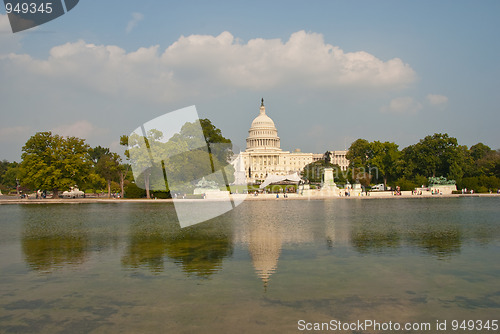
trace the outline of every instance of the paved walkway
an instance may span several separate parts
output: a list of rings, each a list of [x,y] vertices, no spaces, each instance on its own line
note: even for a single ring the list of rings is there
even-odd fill
[[[236,194],[232,195],[235,200],[308,200],[339,199],[379,199],[383,198],[388,199],[415,198],[413,199],[426,198],[448,198],[471,197],[496,197],[500,198],[500,194],[460,194],[438,195],[411,195],[411,191],[403,192],[401,196],[395,196],[388,192],[373,192],[368,196],[329,196],[318,193],[311,196],[301,195],[293,193],[284,198],[282,193],[277,199],[275,194],[260,194],[257,196],[252,195]],[[101,203],[134,203],[173,202],[173,199],[127,199],[89,198],[67,199],[22,199],[12,196],[0,196],[0,205],[5,204],[54,204]],[[182,199],[182,201],[222,201],[227,199],[225,198],[207,199]]]

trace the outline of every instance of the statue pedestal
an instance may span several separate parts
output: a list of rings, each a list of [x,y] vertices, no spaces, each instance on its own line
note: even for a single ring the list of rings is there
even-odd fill
[[[431,193],[438,194],[452,194],[452,192],[457,190],[456,186],[456,182],[453,180],[448,180],[444,177],[442,176],[440,177],[429,177],[429,190]]]
[[[361,196],[363,192],[363,191],[362,187],[360,183],[357,182],[353,184],[351,192],[351,196]]]
[[[452,194],[452,192],[457,190],[457,188],[455,184],[451,185],[431,185],[429,188],[429,190],[432,194],[432,192],[437,193],[441,193],[445,195]]]
[[[325,168],[324,171],[323,182],[320,191],[323,192],[331,192],[338,193],[338,189],[334,181],[333,172],[333,168]]]

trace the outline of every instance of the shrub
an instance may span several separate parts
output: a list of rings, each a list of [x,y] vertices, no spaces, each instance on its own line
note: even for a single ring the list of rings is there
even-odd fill
[[[485,186],[481,186],[477,188],[476,191],[478,193],[485,193],[489,192],[488,188],[485,187]]]
[[[125,187],[125,198],[131,198],[129,199],[136,198],[143,198],[146,196],[146,192],[145,190],[140,188],[134,183],[131,183]]]
[[[464,178],[458,188],[467,188],[468,190],[473,189],[477,192],[489,192],[489,189],[496,189],[500,188],[500,180],[498,177],[481,175],[482,176],[468,177]]]
[[[414,182],[409,180],[404,177],[402,177],[395,182],[393,188],[395,188],[395,186],[400,186],[401,190],[404,191],[409,191],[414,189],[420,186],[416,183]]]
[[[172,198],[170,192],[160,191],[155,191],[151,193],[151,197],[154,198],[163,199],[167,199]]]

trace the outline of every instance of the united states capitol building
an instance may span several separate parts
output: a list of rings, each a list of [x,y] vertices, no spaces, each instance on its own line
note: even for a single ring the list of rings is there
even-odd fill
[[[246,140],[247,144],[245,151],[240,153],[232,163],[235,169],[235,184],[246,184],[259,182],[263,181],[270,176],[284,176],[294,174],[299,175],[303,168],[308,164],[324,158],[324,153],[304,153],[297,149],[293,152],[287,151],[283,151],[280,147],[280,138],[274,122],[266,113],[263,98],[262,100],[259,114],[253,121],[249,130],[249,134]],[[347,170],[349,162],[346,158],[346,150],[342,151],[329,151],[331,163],[339,165],[342,170]]]

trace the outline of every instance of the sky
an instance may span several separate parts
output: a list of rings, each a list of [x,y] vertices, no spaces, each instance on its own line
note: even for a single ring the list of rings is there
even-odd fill
[[[74,9],[53,21],[23,32],[12,33],[4,7],[0,9],[0,159],[20,162],[23,144],[36,132],[45,131],[84,138],[90,146],[102,145],[122,155],[124,149],[118,145],[120,135],[129,134],[143,124],[166,113],[194,105],[202,118],[208,118],[241,150],[245,150],[250,123],[259,114],[260,100],[264,98],[267,113],[276,123],[282,149],[316,153],[347,148],[357,138],[395,142],[401,149],[435,133],[446,133],[457,138],[460,144],[470,146],[481,142],[495,149],[500,148],[500,37],[500,1],[492,1],[177,1],[81,0]]]

